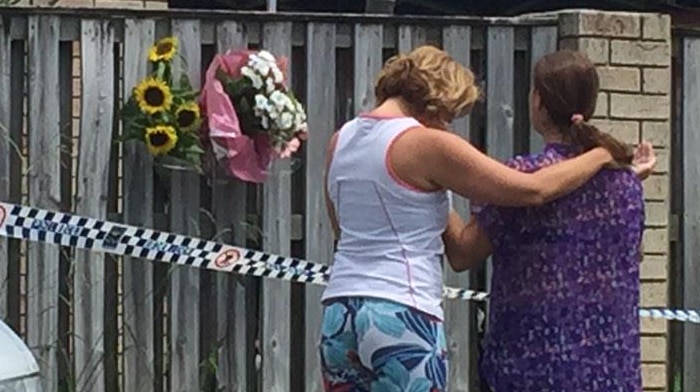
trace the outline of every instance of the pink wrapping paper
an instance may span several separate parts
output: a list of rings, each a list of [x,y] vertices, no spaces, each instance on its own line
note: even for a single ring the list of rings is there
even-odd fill
[[[263,183],[267,178],[269,168],[272,161],[277,158],[287,158],[297,151],[302,143],[298,138],[293,139],[283,151],[276,151],[270,144],[269,136],[263,134],[253,137],[243,134],[241,129],[236,111],[231,101],[225,92],[222,84],[216,77],[217,70],[220,68],[232,77],[237,78],[241,77],[240,70],[248,62],[248,58],[252,51],[229,51],[222,55],[217,54],[207,69],[204,86],[202,90],[201,101],[202,108],[207,117],[204,129],[205,136],[212,144],[214,154],[217,160],[222,164],[229,174],[244,181],[256,183]],[[287,64],[285,59],[278,59],[278,65],[285,76],[286,81]],[[305,138],[305,131],[300,136],[301,140]]]

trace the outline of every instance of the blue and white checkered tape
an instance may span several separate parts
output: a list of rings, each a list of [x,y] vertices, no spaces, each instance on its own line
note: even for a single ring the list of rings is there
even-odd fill
[[[165,232],[113,222],[37,208],[0,202],[0,236],[82,249],[161,262],[253,276],[322,285],[327,283],[331,266],[291,257],[286,257],[183,235]],[[663,319],[700,324],[700,312],[692,310],[652,309],[640,309],[640,316],[655,319]],[[488,293],[450,287],[443,287],[444,298],[477,301],[487,301]]]

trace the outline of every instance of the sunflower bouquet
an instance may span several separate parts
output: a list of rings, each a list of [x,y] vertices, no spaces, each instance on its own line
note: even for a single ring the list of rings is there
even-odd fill
[[[198,131],[201,125],[200,107],[197,100],[199,92],[193,89],[185,72],[174,67],[173,60],[177,54],[178,42],[173,36],[157,41],[148,52],[148,59],[152,68],[151,73],[136,86],[123,108],[121,114],[124,121],[124,131],[119,141],[137,140],[144,143],[147,149],[157,160],[181,162],[186,167],[201,171],[201,157],[204,152],[200,145],[200,136]]]
[[[214,154],[219,161],[224,163],[230,174],[245,181],[260,183],[265,180],[270,163],[275,159],[287,158],[297,151],[307,136],[306,115],[304,108],[287,86],[286,70],[287,63],[285,58],[277,58],[268,51],[231,51],[215,56],[207,71],[202,96],[202,106],[207,119],[205,126],[206,137],[211,141]]]

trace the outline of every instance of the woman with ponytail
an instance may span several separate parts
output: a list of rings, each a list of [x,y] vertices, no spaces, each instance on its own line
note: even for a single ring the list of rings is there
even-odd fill
[[[472,73],[444,52],[433,47],[425,46],[389,59],[379,74],[375,89],[377,107],[348,122],[332,137],[327,156],[326,192],[327,208],[338,243],[330,280],[322,298],[324,309],[320,355],[326,391],[446,391],[447,365],[442,306],[442,238],[449,216],[448,190],[478,201],[504,206],[522,206],[542,204],[572,192],[613,160],[607,148],[595,147],[577,157],[534,173],[522,173],[485,156],[465,140],[445,130],[455,118],[466,115],[479,95]]]
[[[542,206],[513,208],[481,203],[472,204],[473,220],[465,227],[457,214],[451,214],[445,235],[446,253],[455,270],[472,268],[492,254],[493,269],[488,330],[484,340],[480,366],[482,378],[493,392],[640,392],[641,386],[639,316],[639,268],[644,217],[643,193],[640,178],[646,178],[656,163],[650,144],[645,143],[634,153],[630,147],[596,128],[590,121],[596,107],[599,85],[597,72],[593,64],[580,52],[563,50],[542,57],[535,66],[530,101],[531,122],[547,143],[543,152],[510,160],[506,165],[525,173],[538,173],[565,162],[572,162],[590,150],[601,147],[611,152],[613,162],[578,189],[561,198]]]

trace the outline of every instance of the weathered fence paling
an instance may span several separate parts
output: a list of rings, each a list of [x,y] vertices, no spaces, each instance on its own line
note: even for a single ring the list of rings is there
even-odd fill
[[[0,123],[11,125],[12,143],[28,147],[28,203],[57,211],[63,206],[84,215],[103,217],[114,212],[127,223],[198,236],[215,236],[218,240],[242,246],[262,246],[266,251],[303,256],[312,261],[331,263],[334,238],[326,215],[323,191],[326,149],[331,136],[350,116],[373,108],[375,78],[387,55],[428,43],[443,47],[462,63],[474,67],[477,80],[487,80],[487,104],[479,103],[474,116],[454,121],[454,130],[465,138],[484,139],[491,154],[506,159],[514,152],[514,137],[529,138],[530,129],[514,129],[514,90],[501,87],[523,83],[516,91],[527,91],[529,81],[516,78],[516,72],[529,72],[530,56],[521,70],[515,63],[516,53],[540,55],[556,47],[556,27],[553,20],[523,23],[519,20],[434,19],[433,23],[416,24],[429,19],[378,17],[270,16],[270,20],[257,14],[202,17],[190,12],[176,15],[92,13],[77,17],[55,9],[33,16],[15,10],[0,17],[0,84],[13,83],[13,89],[0,89]],[[113,262],[100,255],[78,251],[72,263],[70,306],[58,309],[59,248],[32,242],[25,256],[8,251],[7,241],[0,239],[0,296],[8,298],[0,307],[0,317],[22,320],[21,306],[26,300],[26,327],[22,332],[41,360],[47,392],[56,392],[59,384],[74,384],[78,392],[214,391],[322,391],[318,347],[322,314],[320,287],[305,286],[302,306],[291,300],[292,287],[284,282],[264,281],[259,285],[250,278],[170,267],[168,271],[139,259],[125,258],[118,268],[122,291],[102,266]],[[260,188],[225,176],[220,166],[208,177],[157,167],[141,143],[131,142],[121,145],[121,154],[112,154],[112,134],[119,134],[114,117],[132,90],[150,69],[146,56],[152,42],[167,35],[176,35],[193,86],[199,87],[211,53],[243,48],[263,48],[290,59],[290,75],[307,109],[310,136],[297,158],[302,164],[279,161],[272,166],[269,180]],[[446,304],[451,391],[475,390],[476,321],[473,305],[456,302]],[[80,41],[81,58],[72,65],[81,69],[79,126],[71,136],[79,141],[79,154],[68,163],[78,168],[75,187],[62,183],[59,152],[68,145],[59,136],[72,109],[65,97],[69,83],[59,80],[59,46]],[[0,199],[16,197],[9,179],[21,169],[4,135],[0,142]],[[10,265],[27,266],[26,287],[8,290]],[[476,275],[445,272],[450,285],[469,287]],[[293,237],[293,205],[304,209],[302,235]],[[116,297],[123,311],[115,326],[110,324],[116,309],[104,309],[106,298]],[[29,68],[26,98],[16,81],[23,79],[25,41]],[[22,135],[24,116],[14,113],[19,101],[28,103],[26,136]],[[468,201],[455,196],[455,209],[468,217]],[[109,328],[121,337],[115,348],[105,334]],[[71,369],[58,368],[59,351],[64,356]],[[116,348],[118,362],[104,359]],[[110,188],[119,190],[118,200],[110,200]],[[73,324],[59,328],[59,315]],[[262,356],[261,369],[256,369],[256,353]],[[119,372],[119,383],[105,381]],[[297,320],[305,328],[290,328]],[[70,348],[63,341],[70,332]]]
[[[698,109],[700,105],[700,37],[685,37],[681,43],[684,63],[683,76],[682,126],[683,188],[683,227],[682,242],[683,246],[684,306],[693,309],[700,309],[700,285],[696,284],[700,274],[700,239],[698,235],[700,231],[700,210],[696,202],[700,199],[700,162],[697,153],[700,149],[700,134],[697,129],[700,124],[700,113]],[[700,329],[685,326],[683,340],[683,391],[691,391],[700,389],[700,375],[697,371],[697,362],[700,357]]]
[[[234,392],[245,392],[249,381],[254,382],[249,376],[253,354],[249,349],[252,345],[248,341],[247,334],[249,318],[235,316],[247,313],[247,308],[245,278],[220,275],[217,278],[217,332],[217,337],[219,366],[217,370],[217,379],[220,386]],[[240,245],[245,244],[247,236],[246,230],[247,200],[246,193],[247,185],[241,181],[224,178],[221,170],[217,170],[213,190],[214,216],[216,220],[216,231],[220,234],[223,241]],[[248,41],[245,26],[238,22],[222,22],[217,25],[217,51],[222,53],[229,49],[246,49]]]
[[[445,309],[445,318],[450,321],[446,326],[446,337],[450,361],[450,366],[448,376],[454,392],[468,392],[475,386],[475,381],[470,374],[476,369],[476,354],[472,343],[475,337],[474,333],[475,321],[473,315],[474,310],[472,304],[466,304],[455,302],[444,303]],[[443,49],[453,54],[454,58],[466,66],[471,66],[471,28],[467,26],[454,26],[443,29]],[[470,287],[470,272],[456,273],[449,267],[445,266],[445,283],[455,287]],[[455,132],[466,139],[470,139],[470,126],[469,117],[455,120],[452,125]],[[470,216],[468,200],[457,195],[453,195],[453,209],[464,218]]]
[[[306,51],[307,70],[307,86],[306,101],[309,130],[315,135],[306,143],[306,198],[305,214],[306,222],[305,240],[306,258],[330,264],[333,244],[333,235],[325,214],[323,168],[328,144],[336,126],[335,121],[336,68],[335,43],[336,25],[321,23],[308,24]],[[317,347],[320,337],[322,311],[319,303],[322,289],[318,287],[307,286],[306,291],[304,353],[305,375],[304,391],[317,392],[322,391],[320,379],[320,365]]]
[[[78,178],[75,199],[75,213],[102,219],[106,218],[111,145],[102,141],[112,139],[113,130],[114,100],[114,33],[110,22],[106,20],[83,20],[81,45],[82,55],[82,106],[79,151],[81,163],[78,167]],[[104,372],[104,332],[105,255],[77,250],[74,271],[74,304],[79,311],[74,312],[75,378],[78,390],[90,390],[96,392],[105,391]]]
[[[200,389],[199,373],[200,375],[201,351],[199,336],[200,328],[199,322],[200,272],[185,268],[174,268],[171,276],[170,297],[171,303],[170,334],[170,391],[175,392],[188,392]],[[171,172],[171,190],[170,197],[171,231],[197,236],[200,232],[199,217],[200,211],[199,177],[194,172],[175,170]],[[181,56],[177,61],[183,66],[183,59],[187,60],[187,71],[193,88],[199,88],[201,77],[201,41],[199,20],[175,19],[172,23],[172,35],[179,38]]]
[[[28,77],[28,116],[29,166],[28,175],[29,203],[34,206],[56,210],[60,208],[60,157],[61,145],[59,123],[59,91],[58,86],[60,17],[54,16],[29,16],[28,21]],[[52,245],[32,243],[27,245],[27,281],[26,285],[27,315],[27,341],[37,357],[43,371],[42,385],[44,390],[55,391],[58,385],[58,314],[59,294],[58,289],[59,249]]]
[[[12,66],[11,59],[12,48],[11,41],[7,35],[3,34],[0,37],[0,85],[9,87],[0,90],[0,199],[5,200],[10,200],[11,196],[10,173],[12,149],[11,149],[9,128],[5,128],[11,123],[11,79]],[[0,319],[7,319],[9,312],[9,291],[8,287],[9,283],[10,256],[9,249],[9,240],[4,238],[0,240]],[[6,30],[6,21],[0,18],[0,31]]]
[[[124,349],[123,353],[124,361],[123,389],[136,392],[147,392],[152,390],[155,384],[154,353],[154,302],[153,265],[144,261],[125,258],[123,266],[124,311],[123,332]],[[124,223],[148,227],[153,227],[153,203],[143,201],[153,199],[153,165],[147,151],[134,141],[124,145],[123,160],[123,194],[142,195],[142,198],[124,198],[123,205]],[[126,19],[125,24],[123,74],[123,96],[128,96],[131,86],[136,85],[147,73],[148,64],[143,61],[143,54],[147,52],[149,45],[155,39],[155,23],[151,20]]]
[[[262,391],[283,392],[292,390],[290,369],[293,363],[291,353],[291,286],[285,282],[269,280],[262,284],[262,338],[260,343],[263,362],[262,373]],[[284,255],[291,255],[291,168],[288,160],[274,162],[270,171],[270,177],[263,187],[263,197],[262,244],[264,249]],[[263,28],[263,47],[276,55],[291,59],[288,67],[291,71],[292,46],[287,37],[291,34],[292,26],[290,22],[267,23]],[[288,83],[292,83],[291,78]]]

